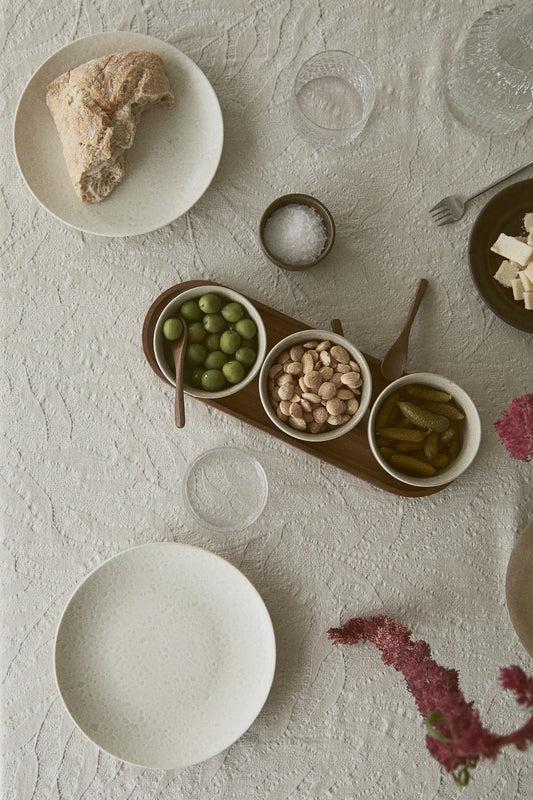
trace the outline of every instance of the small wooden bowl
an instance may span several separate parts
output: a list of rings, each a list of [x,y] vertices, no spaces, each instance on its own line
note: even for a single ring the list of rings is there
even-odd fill
[[[311,196],[304,194],[295,193],[282,196],[273,201],[265,210],[261,217],[259,225],[259,243],[266,257],[277,266],[286,270],[295,271],[305,270],[317,264],[327,256],[333,245],[335,238],[335,223],[328,209],[319,201]],[[323,250],[317,259],[312,262],[305,264],[287,264],[277,259],[267,248],[264,241],[264,231],[266,222],[277,209],[290,204],[295,204],[306,205],[316,210],[320,215],[326,228],[326,242]]]

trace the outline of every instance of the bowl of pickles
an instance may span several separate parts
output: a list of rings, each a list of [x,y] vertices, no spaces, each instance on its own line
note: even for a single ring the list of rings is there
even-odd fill
[[[216,399],[234,394],[250,383],[258,373],[266,353],[266,331],[260,315],[252,302],[242,295],[226,287],[204,285],[187,290],[174,297],[161,312],[154,330],[154,353],[161,372],[171,384],[175,385],[174,363],[170,347],[170,341],[182,335],[184,323],[187,328],[187,340],[184,365],[184,393],[203,399]]]
[[[471,465],[478,451],[481,438],[481,424],[477,409],[470,397],[462,388],[447,378],[431,373],[418,373],[404,376],[390,384],[378,397],[372,409],[368,424],[368,434],[370,446],[377,461],[393,477],[411,486],[428,487],[444,485],[455,479]]]

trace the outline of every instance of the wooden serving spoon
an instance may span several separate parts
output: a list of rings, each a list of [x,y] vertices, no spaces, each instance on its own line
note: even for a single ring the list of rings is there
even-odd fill
[[[405,325],[400,335],[382,360],[381,369],[382,376],[388,381],[391,382],[401,377],[404,371],[407,361],[409,338],[411,328],[428,285],[427,279],[421,279],[414,299],[411,306]]]
[[[173,356],[175,368],[175,421],[176,427],[181,428],[185,425],[184,399],[183,390],[183,372],[185,353],[187,342],[187,326],[185,320],[178,314],[174,314],[173,318],[180,320],[183,326],[183,332],[179,338],[168,342]]]

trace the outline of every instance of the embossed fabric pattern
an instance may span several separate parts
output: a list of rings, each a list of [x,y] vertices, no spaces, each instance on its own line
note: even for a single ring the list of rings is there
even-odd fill
[[[448,113],[442,96],[443,74],[456,42],[490,2],[454,0],[301,0],[143,0],[82,0],[3,4],[1,48],[0,249],[4,284],[1,315],[2,513],[2,798],[9,800],[305,800],[428,800],[464,797],[492,800],[525,800],[533,796],[533,754],[509,748],[497,762],[479,764],[466,791],[457,787],[426,751],[423,724],[399,674],[384,666],[372,646],[334,647],[326,631],[353,616],[388,614],[428,641],[438,662],[458,669],[465,697],[476,702],[485,724],[502,733],[517,727],[525,716],[498,686],[499,666],[517,664],[531,674],[533,665],[511,625],[505,603],[505,570],[515,539],[533,515],[532,465],[511,459],[492,427],[513,398],[532,391],[531,336],[506,325],[481,302],[468,272],[467,245],[470,228],[487,197],[474,201],[458,224],[436,228],[426,210],[452,191],[467,195],[531,158],[532,124],[507,137],[483,136],[460,125]],[[155,376],[143,356],[140,333],[152,300],[172,284],[191,279],[217,280],[320,329],[340,317],[347,336],[360,350],[382,357],[401,329],[420,276],[430,283],[412,332],[408,370],[440,372],[462,386],[478,405],[483,429],[481,449],[472,467],[448,489],[426,498],[408,499],[384,492],[225,414],[186,397],[187,428],[174,428],[172,390]],[[69,596],[87,573],[107,558],[129,547],[153,541],[181,541],[215,551],[243,571],[262,595],[272,617],[277,642],[277,669],[269,700],[249,731],[224,753],[194,767],[168,772],[131,767],[101,752],[76,729],[57,694],[53,671],[54,632]],[[189,213],[157,232],[125,239],[86,235],[60,224],[33,199],[18,171],[12,149],[12,125],[17,102],[32,73],[52,53],[78,37],[116,29],[144,32],[173,44],[198,64],[212,83],[223,109],[225,136],[221,164],[209,189]],[[306,58],[324,49],[346,49],[368,62],[377,83],[376,104],[365,130],[354,143],[336,149],[316,148],[297,134],[291,114],[291,91],[296,72]],[[261,517],[243,532],[222,535],[204,529],[185,513],[180,483],[191,460],[207,449],[225,444],[245,449],[259,458],[269,479],[269,500]],[[332,252],[318,267],[302,272],[283,272],[264,259],[257,240],[258,218],[272,199],[289,192],[307,192],[324,202],[336,220],[337,236]]]

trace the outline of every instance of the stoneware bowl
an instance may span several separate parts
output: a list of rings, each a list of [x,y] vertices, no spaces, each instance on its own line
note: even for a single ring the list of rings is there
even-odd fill
[[[240,302],[245,309],[246,313],[254,322],[257,328],[257,336],[258,344],[256,361],[242,381],[234,385],[230,385],[222,390],[210,392],[184,383],[184,392],[191,396],[204,399],[214,399],[226,397],[235,394],[251,382],[258,373],[265,356],[267,344],[265,327],[260,315],[253,304],[249,300],[239,293],[226,287],[210,286],[199,286],[182,292],[170,301],[160,314],[154,330],[154,353],[158,365],[165,378],[175,387],[175,379],[166,357],[162,331],[165,320],[178,312],[181,305],[187,300],[198,299],[206,293],[212,293],[219,294],[229,301]]]
[[[259,378],[259,389],[261,401],[264,409],[269,418],[275,426],[288,435],[299,440],[313,442],[320,442],[329,441],[345,434],[354,428],[361,420],[369,407],[372,391],[372,379],[368,364],[362,353],[344,337],[331,331],[316,329],[300,331],[290,335],[279,342],[270,350],[263,363]],[[298,431],[278,418],[270,400],[268,388],[268,373],[280,353],[298,344],[302,344],[311,340],[327,340],[334,344],[342,345],[359,365],[361,370],[362,383],[358,409],[348,422],[321,433],[313,434],[306,431]]]
[[[368,436],[373,455],[386,472],[398,480],[411,486],[428,487],[444,485],[455,479],[465,471],[472,463],[479,449],[481,437],[481,424],[477,409],[470,397],[462,388],[450,380],[437,374],[427,373],[414,373],[402,377],[388,385],[379,395],[372,408],[368,423]],[[408,384],[421,384],[451,393],[455,401],[461,408],[465,416],[463,423],[463,441],[462,448],[457,458],[446,468],[431,477],[410,476],[397,470],[386,461],[381,454],[376,442],[375,425],[376,418],[384,400],[393,392]]]
[[[335,223],[330,213],[323,203],[309,195],[296,193],[282,196],[273,201],[265,210],[261,217],[259,227],[259,239],[260,245],[266,257],[277,266],[284,269],[293,271],[304,270],[316,265],[326,257],[332,248],[335,238]],[[268,249],[264,240],[264,231],[266,223],[273,213],[280,208],[290,204],[306,205],[316,210],[322,218],[326,229],[326,240],[324,248],[317,259],[309,263],[303,264],[288,264],[276,258]]]

